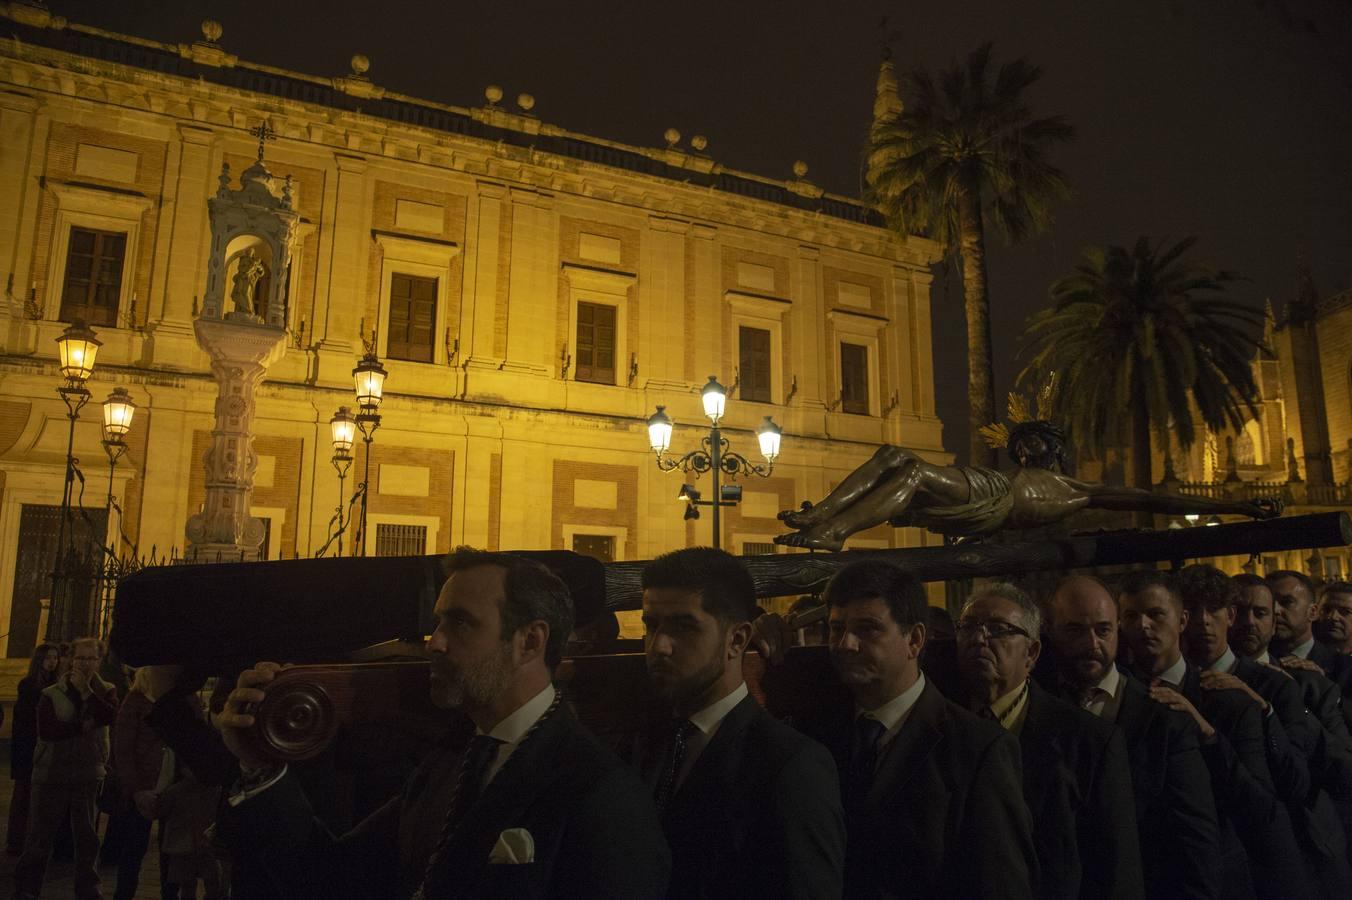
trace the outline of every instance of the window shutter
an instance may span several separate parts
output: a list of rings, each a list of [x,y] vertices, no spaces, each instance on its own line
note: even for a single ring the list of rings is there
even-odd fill
[[[388,358],[431,363],[434,359],[434,349],[438,280],[395,273],[392,277],[386,353]]]
[[[122,275],[125,258],[126,234],[73,228],[70,232],[60,311],[62,321],[81,319],[91,325],[116,327]]]
[[[771,332],[767,329],[742,326],[739,330],[738,340],[739,358],[739,394],[741,399],[759,402],[772,402],[771,375]]]
[[[868,350],[866,346],[842,342],[840,346],[841,364],[841,407],[843,412],[852,414],[869,415],[868,365]]]
[[[575,344],[575,371],[577,380],[605,384],[615,384],[616,326],[616,308],[608,305],[584,302],[579,302],[577,309],[577,334]]]

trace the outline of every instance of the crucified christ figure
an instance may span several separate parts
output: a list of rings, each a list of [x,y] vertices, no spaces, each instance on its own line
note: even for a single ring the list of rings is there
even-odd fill
[[[888,522],[895,527],[916,526],[952,536],[981,536],[1006,528],[1032,528],[1056,522],[1076,511],[1089,508],[1177,515],[1240,514],[1263,520],[1281,514],[1279,500],[1230,501],[1081,482],[1064,474],[1064,434],[1048,422],[1026,422],[1012,428],[1007,450],[1020,467],[1010,476],[988,468],[933,465],[904,449],[886,444],[818,504],[779,513],[779,518],[796,531],[775,538],[776,543],[838,552],[850,535]]]

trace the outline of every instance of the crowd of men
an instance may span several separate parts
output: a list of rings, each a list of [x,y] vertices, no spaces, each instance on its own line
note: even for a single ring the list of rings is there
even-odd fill
[[[278,666],[264,662],[241,675],[216,724],[238,766],[214,828],[235,863],[235,896],[354,898],[531,897],[659,897],[1338,898],[1351,898],[1352,748],[1346,692],[1352,689],[1352,585],[1333,585],[1317,606],[1315,586],[1300,572],[1232,578],[1209,566],[1133,573],[1111,587],[1093,577],[1071,576],[1042,598],[1001,582],[977,588],[949,629],[913,575],[881,561],[861,561],[839,570],[826,589],[829,656],[843,692],[790,724],[767,713],[748,689],[742,662],[752,648],[778,659],[788,633],[783,619],[759,615],[752,578],[734,556],[697,547],[657,558],[642,573],[646,663],[661,709],[640,717],[616,754],[584,728],[552,681],[573,623],[568,590],[548,569],[522,556],[464,550],[453,553],[429,643],[432,700],[466,722],[427,758],[399,794],[347,835],[334,836],[317,820],[295,774],[258,755],[247,734]],[[1316,617],[1331,643],[1314,639]]]

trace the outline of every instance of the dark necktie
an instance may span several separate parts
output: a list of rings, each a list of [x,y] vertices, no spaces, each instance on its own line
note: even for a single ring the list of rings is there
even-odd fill
[[[883,723],[868,715],[860,715],[855,720],[851,746],[850,767],[848,774],[848,789],[851,805],[858,805],[867,794],[872,783],[878,759],[880,741],[886,731]]]
[[[467,750],[463,770],[456,793],[453,816],[455,825],[472,808],[482,794],[485,778],[502,742],[501,740],[486,735],[476,734],[472,739]]]
[[[669,751],[666,757],[668,764],[662,770],[655,794],[655,803],[660,814],[664,815],[675,792],[677,779],[684,761],[688,739],[695,729],[694,724],[688,720],[682,719],[671,723],[671,736],[668,743]]]
[[[465,815],[474,805],[482,794],[485,776],[503,741],[486,735],[476,734],[471,740],[463,758],[438,841],[429,859],[422,884],[413,895],[413,900],[424,900],[428,895],[428,885],[434,874],[441,866],[441,859],[451,839]]]

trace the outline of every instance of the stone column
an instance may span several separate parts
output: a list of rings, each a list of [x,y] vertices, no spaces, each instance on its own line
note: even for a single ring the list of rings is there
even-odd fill
[[[206,496],[203,510],[189,518],[186,529],[188,547],[185,555],[189,562],[246,561],[257,560],[264,535],[264,523],[249,514],[256,460],[253,450],[252,421],[255,409],[255,391],[268,367],[284,351],[284,329],[239,320],[200,318],[193,323],[198,343],[210,356],[219,388],[211,445],[204,458]]]

